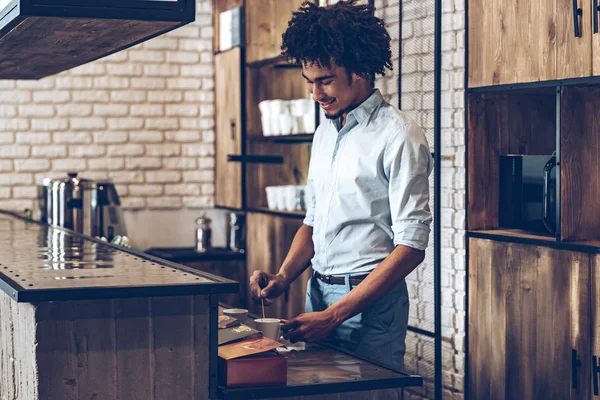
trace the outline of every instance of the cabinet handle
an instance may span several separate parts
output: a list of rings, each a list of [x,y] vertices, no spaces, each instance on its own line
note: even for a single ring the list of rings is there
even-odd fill
[[[573,0],[573,9],[574,27],[574,31],[575,37],[581,37],[580,20],[580,18],[582,14],[582,9],[578,7],[578,0]]]
[[[594,28],[594,34],[597,33],[598,33],[599,27],[598,15],[600,11],[600,7],[598,4],[598,0],[594,0],[593,3],[593,10],[594,16],[593,20]]]
[[[594,396],[598,396],[599,392],[598,375],[599,372],[600,374],[600,365],[599,367],[597,360],[598,362],[597,356],[593,356],[592,359],[592,368],[593,384]]]
[[[577,358],[577,350],[573,349],[572,350],[572,388],[577,390],[578,386],[578,369],[581,365],[581,361]]]
[[[231,140],[235,140],[236,134],[236,121],[232,119],[230,122],[230,126],[231,130],[230,135],[231,133]]]

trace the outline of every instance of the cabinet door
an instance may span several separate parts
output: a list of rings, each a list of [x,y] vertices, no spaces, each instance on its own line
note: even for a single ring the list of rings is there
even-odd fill
[[[592,257],[591,268],[591,322],[592,330],[591,369],[591,381],[590,390],[592,394],[591,399],[600,399],[600,255],[596,255]]]
[[[296,232],[302,224],[302,220],[297,218],[289,218],[257,213],[248,213],[247,222],[247,274],[249,278],[256,269],[274,274],[278,272],[288,252]],[[310,268],[299,277],[281,297],[276,300],[273,305],[265,310],[268,317],[281,318],[292,318],[303,312],[307,282],[310,277]],[[256,304],[249,298],[248,303],[249,311],[257,315],[262,313],[260,304]]]
[[[469,302],[469,399],[585,399],[590,397],[590,362],[589,274],[590,263],[589,256],[585,254],[529,245],[497,242],[483,239],[470,239]]]
[[[282,42],[282,35],[287,28],[288,23],[292,16],[292,12],[298,9],[302,4],[304,0],[246,0],[246,21],[247,49],[246,58],[248,63],[272,59],[280,55],[280,50]]]
[[[556,31],[557,61],[556,59],[557,70],[556,79],[587,77],[592,75],[592,23],[591,4],[592,0],[556,0]],[[581,14],[578,18],[578,36],[576,36],[576,31],[574,15],[575,6],[581,10]]]
[[[598,32],[595,31],[594,16],[594,12],[592,9],[592,23],[591,27],[592,43],[592,75],[596,76],[600,75],[600,10],[596,10],[597,24],[598,28]],[[592,0],[594,5],[597,5],[596,0]],[[597,4],[600,5],[600,3]]]
[[[556,0],[531,0],[527,1],[505,0],[469,0],[468,9],[469,27],[468,31],[469,39],[469,86],[473,87],[522,82],[549,80],[555,79],[556,73],[555,12]]]
[[[223,53],[217,54],[215,60],[216,146],[216,154],[215,205],[236,208],[242,208],[242,167],[240,163],[228,161],[228,155],[240,155],[242,151],[242,124],[241,101],[241,72],[242,68],[241,49],[237,47]]]

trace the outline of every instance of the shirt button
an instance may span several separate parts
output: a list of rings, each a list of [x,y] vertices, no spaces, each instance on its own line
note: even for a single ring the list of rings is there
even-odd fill
[[[338,160],[338,156],[334,156],[334,161],[337,161]]]
[[[333,187],[331,186],[329,186],[328,189],[329,192],[332,192],[333,191]]]

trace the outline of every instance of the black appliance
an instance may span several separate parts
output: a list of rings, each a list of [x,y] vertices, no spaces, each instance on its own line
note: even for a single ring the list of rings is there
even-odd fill
[[[517,155],[502,155],[500,159],[500,166],[499,179],[500,183],[499,206],[499,223],[501,227],[527,230],[533,232],[557,234],[557,216],[556,157],[552,155],[541,156]]]

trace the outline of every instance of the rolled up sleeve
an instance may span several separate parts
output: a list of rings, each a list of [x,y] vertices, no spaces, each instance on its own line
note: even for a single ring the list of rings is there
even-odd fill
[[[389,201],[391,216],[394,245],[403,245],[420,250],[425,250],[428,245],[432,217],[429,205],[429,177],[431,173],[433,162],[426,139],[419,127],[414,124],[407,124],[400,127],[398,131],[389,138],[384,156],[384,164],[389,183]]]

